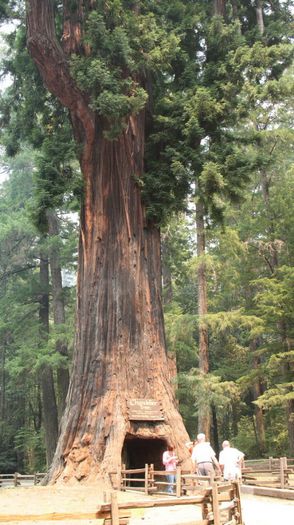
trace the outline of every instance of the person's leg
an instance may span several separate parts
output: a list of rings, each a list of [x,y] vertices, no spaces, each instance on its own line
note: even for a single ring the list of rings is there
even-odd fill
[[[206,474],[205,471],[206,473],[204,466],[204,464],[200,464],[197,469],[197,471],[198,475],[203,476],[207,475]]]
[[[174,486],[173,483],[175,483],[175,475],[173,474],[168,474],[167,476],[167,480],[169,484],[167,490],[168,493],[172,494],[174,490]]]
[[[214,469],[212,463],[207,462],[202,465],[203,469],[202,470],[206,473],[202,475],[211,476],[212,473],[214,473]]]

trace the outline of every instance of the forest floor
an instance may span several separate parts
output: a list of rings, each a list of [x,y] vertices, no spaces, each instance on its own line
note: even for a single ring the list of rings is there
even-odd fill
[[[46,525],[102,525],[103,520],[97,519],[68,519],[60,521],[33,519],[23,521],[25,517],[49,513],[80,514],[95,513],[103,500],[103,488],[99,486],[76,486],[72,487],[57,485],[56,486],[36,487],[0,488],[0,524],[13,525],[29,525],[33,524]],[[294,509],[294,501],[280,500],[272,498],[254,496],[245,494],[242,498],[243,516],[246,525],[277,525],[281,523],[289,524],[293,523]],[[142,509],[132,512],[132,517],[129,525],[177,525],[181,524],[192,525],[193,521],[201,517],[200,506],[195,512],[195,507],[189,505],[181,507],[177,507]],[[120,492],[118,496],[119,501],[134,501],[142,499],[142,494],[133,492],[124,493]],[[17,521],[11,521],[12,516],[22,515],[22,519]]]

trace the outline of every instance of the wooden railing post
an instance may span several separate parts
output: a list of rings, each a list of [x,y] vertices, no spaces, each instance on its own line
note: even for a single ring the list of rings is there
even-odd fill
[[[146,495],[148,495],[149,479],[148,480],[149,470],[148,464],[145,464],[145,473],[144,482],[145,480],[144,485],[144,491]]]
[[[119,525],[119,510],[118,506],[117,493],[115,492],[114,491],[111,495],[111,525]]]
[[[210,473],[210,484],[213,485],[214,481],[215,473],[213,469]]]
[[[237,510],[237,523],[239,524],[243,524],[242,511],[241,501],[241,497],[240,482],[238,481],[234,481],[233,483],[232,481],[234,488],[234,499]]]
[[[287,486],[289,485],[289,481],[288,464],[287,457],[283,457],[284,474],[284,482],[285,486]]]
[[[214,481],[212,484],[212,499],[213,517],[213,521],[214,525],[221,525],[219,507],[218,489],[216,481],[215,483]]]
[[[153,490],[155,486],[154,479],[154,464],[150,464],[149,469],[149,481],[150,489]]]
[[[14,474],[14,486],[17,487],[18,481],[18,474],[16,471]]]
[[[176,471],[176,496],[179,497],[181,496],[181,467],[179,466],[177,466]]]
[[[122,491],[125,491],[126,489],[126,479],[125,481],[126,475],[125,471],[126,469],[126,465],[124,464],[122,464],[121,476],[120,481],[120,487]]]
[[[284,458],[280,458],[280,485],[281,489],[284,489],[285,487],[285,480],[284,463]]]
[[[269,471],[272,471],[273,465],[272,467],[273,463],[273,457],[269,457]]]

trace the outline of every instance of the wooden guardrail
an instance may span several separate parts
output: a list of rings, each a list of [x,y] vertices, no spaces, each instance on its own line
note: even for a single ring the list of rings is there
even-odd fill
[[[294,489],[294,461],[285,457],[279,458],[270,458],[267,460],[249,460],[245,461],[245,466],[242,473],[243,482],[247,485],[251,485],[263,487],[270,487],[284,489]]]
[[[26,515],[18,514],[10,515],[0,514],[0,523],[21,522],[58,521],[69,520],[73,522],[76,520],[89,520],[104,519],[104,525],[128,525],[133,510],[142,509],[148,509],[156,507],[165,507],[189,505],[201,506],[202,514],[202,519],[197,520],[195,511],[195,520],[192,516],[193,525],[243,525],[242,518],[240,496],[238,483],[221,483],[216,482],[210,487],[205,487],[198,495],[169,498],[152,498],[127,502],[118,502],[117,492],[113,492],[110,497],[110,502],[99,505],[95,512],[66,513],[54,512],[44,514]]]
[[[205,485],[209,485],[214,481],[220,481],[221,477],[214,474],[213,472],[211,476],[202,476],[195,474],[191,474],[191,472],[182,470],[179,466],[175,471],[155,470],[153,464],[149,465],[145,463],[145,467],[140,469],[126,469],[125,465],[122,466],[120,480],[117,487],[119,490],[126,491],[140,491],[146,494],[169,495],[179,497],[188,494],[186,493],[192,494]],[[175,482],[172,483],[168,482],[167,477],[170,473],[175,475]],[[167,488],[172,485],[172,491],[168,493]]]
[[[166,497],[162,499],[157,498],[147,499],[139,501],[125,502],[119,503],[117,499],[117,493],[112,493],[110,503],[106,503],[100,506],[97,517],[104,517],[104,525],[127,525],[133,509],[157,507],[164,507],[178,505],[201,505],[202,519],[200,520],[193,519],[193,525],[243,525],[241,506],[240,491],[238,482],[214,482],[209,486],[203,486],[198,493],[191,496],[185,496],[169,498]]]
[[[147,506],[157,506],[183,504],[200,504],[202,508],[203,521],[196,522],[200,525],[210,523],[217,525],[234,523],[236,525],[242,522],[242,518],[239,486],[238,482],[222,482],[220,476],[201,476],[187,471],[183,471],[181,467],[177,467],[176,471],[170,472],[154,469],[154,465],[150,465],[146,464],[144,468],[138,469],[126,469],[124,464],[122,469],[119,489],[125,491],[133,490],[142,492],[146,495],[155,494],[159,496],[174,496],[171,498],[167,497],[163,500],[156,499],[153,504],[142,502]],[[171,483],[167,481],[167,475],[175,474],[175,482]],[[122,514],[117,511],[124,508],[120,503],[113,515],[118,516]],[[226,514],[225,521],[221,521],[221,514],[226,510]],[[104,507],[105,511],[111,512],[111,503],[109,506]],[[120,521],[111,521],[112,525],[119,525]],[[172,492],[169,493],[165,490],[172,485]],[[137,502],[129,504],[137,508]],[[123,517],[127,520],[127,515]]]
[[[16,473],[6,474],[0,474],[0,487],[3,486],[16,486],[14,487],[20,486],[24,484],[24,482],[31,482],[31,484],[35,485],[39,484],[41,480],[45,477],[45,473],[41,473],[37,472],[32,474],[22,474],[15,472]]]

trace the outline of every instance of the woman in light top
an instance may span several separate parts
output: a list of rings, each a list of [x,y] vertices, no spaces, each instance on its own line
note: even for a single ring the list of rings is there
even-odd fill
[[[167,476],[167,480],[169,484],[167,490],[168,493],[171,494],[173,493],[173,488],[176,481],[176,477],[175,473],[178,461],[178,458],[176,454],[175,456],[174,448],[172,445],[168,445],[167,449],[163,454],[162,461],[165,467],[166,472],[168,473]]]

